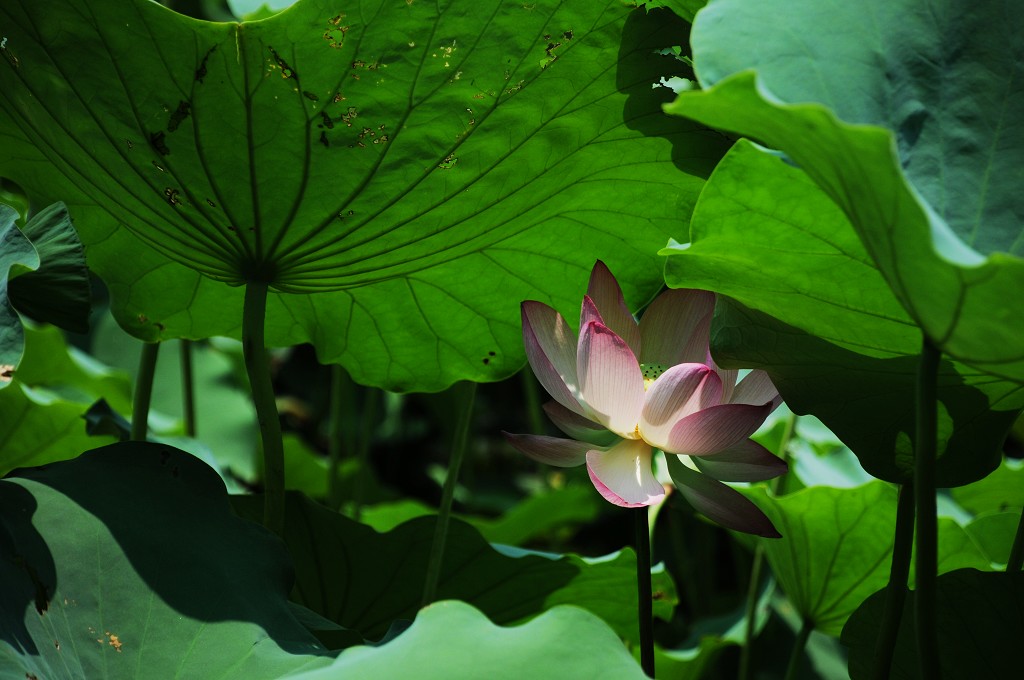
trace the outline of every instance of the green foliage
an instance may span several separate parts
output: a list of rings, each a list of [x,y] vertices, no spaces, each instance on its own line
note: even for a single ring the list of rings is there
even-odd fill
[[[435,517],[416,518],[382,534],[313,502],[299,493],[289,495],[284,539],[296,561],[296,581],[293,600],[371,641],[382,637],[395,620],[413,620],[422,596],[424,575],[433,537]],[[600,560],[589,561],[570,555],[533,554],[506,548],[500,551],[489,545],[472,526],[453,520],[438,587],[438,599],[456,599],[468,602],[497,624],[517,622],[558,604],[574,604],[601,616],[622,638],[637,640],[635,558],[627,550]],[[668,619],[676,600],[672,582],[662,570],[654,574],[656,615]],[[261,512],[260,498],[240,495],[231,499],[241,515],[258,519]]]
[[[815,0],[754,2],[719,0],[701,12],[692,37],[697,75],[705,91],[683,93],[669,111],[756,138],[785,151],[845,213],[874,263],[907,313],[944,352],[982,372],[1021,384],[1024,380],[1024,356],[1018,339],[1024,334],[1024,321],[1007,292],[1024,290],[1019,190],[1024,131],[1005,122],[1024,116],[1024,92],[1015,82],[1024,41],[1024,18],[1008,0],[991,1],[968,11],[947,0],[921,11],[917,2],[878,0],[835,7],[826,24]],[[785,15],[787,31],[763,31]]]
[[[686,26],[667,12],[636,13],[616,0],[565,4],[460,0],[442,9],[427,3],[369,3],[339,9],[324,0],[304,0],[265,21],[239,24],[195,22],[146,0],[92,3],[84,16],[77,2],[12,3],[0,10],[8,61],[0,71],[0,129],[13,155],[0,158],[0,173],[18,181],[34,199],[57,194],[68,201],[90,253],[90,264],[110,287],[118,323],[142,339],[238,335],[243,292],[220,284],[268,283],[273,289],[266,318],[268,345],[315,344],[323,361],[342,363],[357,382],[403,391],[436,391],[458,379],[489,381],[509,376],[522,364],[518,301],[535,297],[569,310],[597,254],[607,258],[639,302],[651,296],[662,282],[653,249],[680,230],[723,143],[717,135],[665,119],[659,108],[671,92],[650,85],[680,68],[677,61],[654,54]],[[650,185],[663,186],[667,201],[647,201]]]
[[[367,680],[389,680],[393,678],[412,677],[434,680],[484,677],[497,680],[517,680],[522,677],[557,680],[568,677],[584,677],[602,680],[642,680],[645,676],[608,628],[597,619],[583,611],[572,607],[555,607],[526,625],[506,628],[496,626],[467,604],[447,601],[427,606],[410,628],[395,640],[381,647],[358,647],[344,651],[331,666],[295,675],[296,680],[330,680],[354,677]]]
[[[57,328],[29,325],[24,328],[25,348],[24,357],[9,389],[0,390],[0,476],[15,468],[43,465],[77,456],[83,451],[116,441],[109,436],[89,437],[83,417],[90,405],[102,397],[120,409],[130,408],[129,384],[125,376],[104,366],[81,352],[67,346],[61,333]]]
[[[723,159],[706,186],[692,220],[690,246],[668,248],[667,280],[673,286],[692,286],[719,291],[733,300],[719,305],[713,340],[718,360],[766,369],[792,409],[816,414],[857,454],[865,468],[876,477],[896,482],[908,479],[912,469],[913,391],[921,339],[842,212],[805,174],[780,157],[743,140]],[[998,464],[1005,435],[1024,403],[1024,392],[1015,384],[950,359],[940,364],[938,484],[949,487],[980,479]]]
[[[21,362],[24,349],[24,332],[19,312],[38,321],[53,323],[74,332],[87,331],[90,306],[90,286],[82,247],[63,204],[56,203],[36,214],[20,230],[17,224],[19,213],[9,205],[0,202],[0,390],[10,384],[10,379]]]
[[[325,650],[297,620],[286,600],[292,577],[288,556],[263,528],[233,516],[222,485],[213,471],[187,453],[157,444],[125,443],[110,446],[69,461],[34,470],[0,481],[0,547],[4,548],[0,658],[4,666],[41,677],[100,678],[192,676],[215,678],[267,678],[326,663]]]
[[[1011,641],[1020,640],[1024,632],[1020,613],[1024,597],[1024,573],[984,573],[969,568],[941,575],[938,579],[937,618],[940,658],[943,677],[955,678],[972,677],[982,669],[987,678],[1013,678],[1019,674],[1019,649]],[[842,642],[850,648],[850,677],[856,680],[869,677],[871,664],[875,653],[875,636],[882,609],[884,592],[872,595],[854,614],[843,631]],[[890,677],[901,680],[920,678],[913,627],[913,599],[915,595],[912,591],[907,597],[900,629],[897,649]]]

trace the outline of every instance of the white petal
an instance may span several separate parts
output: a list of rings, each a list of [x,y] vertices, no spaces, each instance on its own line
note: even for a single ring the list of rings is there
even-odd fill
[[[587,466],[592,482],[605,499],[614,504],[625,507],[639,507],[654,504],[664,497],[664,487],[655,477],[652,471],[652,448],[640,440],[623,440],[606,451],[590,451],[586,453]]]
[[[582,399],[586,406],[585,416],[595,420],[622,437],[637,438],[636,430],[644,400],[644,387],[642,373],[635,356],[626,343],[603,324],[591,321],[581,332],[577,356],[577,373],[579,377]]]

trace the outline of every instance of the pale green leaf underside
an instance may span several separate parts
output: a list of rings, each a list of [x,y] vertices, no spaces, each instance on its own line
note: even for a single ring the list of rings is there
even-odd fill
[[[34,194],[60,193],[71,205],[93,266],[112,288],[119,321],[131,332],[145,338],[237,334],[241,294],[214,283],[266,280],[279,292],[335,291],[311,296],[278,296],[270,301],[268,341],[276,345],[313,341],[324,360],[342,362],[358,381],[403,389],[438,389],[458,378],[489,380],[507,375],[519,365],[518,301],[535,297],[567,308],[597,256],[607,260],[641,303],[658,285],[657,264],[645,256],[679,228],[722,144],[713,135],[662,120],[658,108],[669,90],[652,91],[651,84],[676,69],[672,59],[653,54],[660,33],[680,26],[613,2],[561,4],[452,1],[445,4],[368,2],[339,9],[322,0],[304,0],[269,20],[248,24],[210,24],[186,19],[152,3],[29,3],[0,10],[7,39],[0,77],[5,93],[0,133],[13,152],[0,169]]]
[[[1024,320],[1015,301],[1024,287],[1022,205],[1019,195],[1024,157],[1024,134],[1017,122],[1024,114],[1024,89],[1021,85],[1024,16],[1005,1],[958,7],[956,3],[876,2],[854,4],[805,2],[785,4],[786,30],[764,32],[764,25],[777,25],[783,3],[724,0],[712,3],[697,19],[693,36],[696,68],[705,91],[684,93],[670,108],[671,112],[750,136],[781,149],[797,162],[848,215],[872,258],[908,313],[943,350],[960,360],[1017,382],[1024,381]]]
[[[645,677],[639,666],[611,631],[600,619],[576,607],[558,606],[522,626],[498,627],[470,605],[456,601],[445,601],[431,605],[420,612],[412,626],[398,638],[381,647],[359,647],[345,650],[331,666],[290,676],[298,680],[324,680],[358,678],[362,680],[390,680],[394,678],[414,677],[426,680],[448,680],[454,678],[487,678],[491,680],[517,680],[526,677],[542,680],[561,680],[572,677],[584,677],[596,680],[639,680]]]

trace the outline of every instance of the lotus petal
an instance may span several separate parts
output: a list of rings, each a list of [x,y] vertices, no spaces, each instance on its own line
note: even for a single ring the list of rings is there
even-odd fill
[[[640,421],[640,431],[643,438],[654,447],[663,448],[669,445],[669,437],[674,427],[681,419],[711,406],[718,405],[721,393],[721,380],[708,366],[701,363],[689,363],[673,366],[655,380],[646,393]]]
[[[617,281],[605,264],[598,259],[593,269],[588,286],[587,295],[594,303],[605,325],[622,338],[630,347],[636,356],[641,355],[641,335],[637,322],[628,307]],[[581,322],[580,328],[585,325]]]
[[[739,482],[748,482],[761,481],[778,477],[788,471],[788,465],[781,459],[753,440],[747,439],[729,449],[707,456],[695,456],[690,459],[700,471],[720,481]]]
[[[710,407],[686,417],[676,423],[669,434],[666,446],[661,448],[667,453],[694,455],[710,455],[730,449],[749,437],[755,432],[774,407],[770,404],[759,406],[744,404],[726,404]]]
[[[640,507],[656,503],[664,497],[664,487],[654,476],[651,465],[653,452],[650,446],[639,440],[623,440],[605,452],[593,450],[586,453],[587,469],[591,479],[597,489],[605,499],[614,504],[625,507]]]
[[[579,383],[577,377],[577,336],[557,311],[545,304],[534,301],[524,301],[521,307],[524,343],[528,360],[539,382],[553,398],[567,408],[582,415],[585,411],[579,400]]]
[[[652,363],[670,366],[682,363],[704,363],[707,357],[711,316],[714,309],[715,294],[704,291],[676,289],[661,293],[648,307],[638,323],[642,342],[640,358],[644,364]]]
[[[635,356],[625,341],[601,323],[591,321],[581,332],[577,356],[577,368],[582,394],[582,400],[587,409],[586,416],[596,420],[609,429],[625,438],[639,438],[636,431],[645,396],[642,373]]]
[[[574,467],[582,464],[586,459],[587,452],[594,448],[592,445],[578,441],[546,436],[532,435],[521,435],[502,432],[506,440],[515,448],[529,457],[542,463],[559,467]]]
[[[677,488],[696,510],[710,519],[727,528],[768,538],[777,538],[781,536],[763,512],[752,502],[735,490],[718,481],[691,469],[681,462],[677,456],[666,455],[670,474]]]

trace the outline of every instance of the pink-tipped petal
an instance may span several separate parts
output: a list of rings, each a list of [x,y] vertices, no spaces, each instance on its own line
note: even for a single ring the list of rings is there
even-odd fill
[[[720,378],[706,365],[698,363],[688,363],[671,367],[651,384],[646,393],[640,421],[640,435],[654,447],[663,448],[668,445],[669,436],[675,424],[685,417],[704,409],[718,404],[721,393]]]
[[[669,434],[667,443],[662,449],[667,453],[694,455],[710,455],[729,449],[750,437],[764,421],[771,410],[771,405],[756,406],[744,404],[725,404],[710,407],[686,417],[677,422]]]
[[[709,350],[706,361],[707,365],[713,369],[719,376],[722,382],[723,388],[722,395],[720,403],[732,403],[732,396],[735,389],[738,370],[732,369],[723,369],[716,364]]]
[[[581,305],[580,323],[579,328],[583,329],[590,323],[595,321],[604,324],[604,320],[598,308],[592,299],[587,295],[585,295]]]
[[[604,324],[627,343],[636,356],[640,356],[641,335],[636,321],[625,302],[621,289],[615,278],[605,264],[598,259],[593,268],[588,286],[587,295],[593,302]]]
[[[603,426],[571,411],[555,401],[550,401],[542,406],[547,415],[560,430],[573,439],[601,446],[609,445],[619,438]]]
[[[714,309],[715,296],[711,292],[683,289],[675,289],[663,292],[649,305],[640,320],[639,328],[642,339],[640,359],[645,364],[653,363],[668,366],[684,363],[704,363],[707,355],[711,317]]]
[[[587,452],[594,449],[593,445],[577,441],[545,436],[511,434],[506,432],[502,432],[506,440],[519,451],[531,458],[542,463],[559,467],[572,467],[580,465],[586,460]]]
[[[716,480],[692,470],[672,455],[667,455],[669,472],[677,488],[697,511],[726,528],[768,538],[780,538],[781,536],[768,518],[758,507],[740,493]]]
[[[782,401],[778,391],[765,371],[761,370],[753,370],[735,387],[730,403],[737,403],[759,405],[771,403],[773,411]]]
[[[591,321],[581,332],[577,358],[577,368],[583,400],[587,409],[586,416],[599,422],[607,428],[625,438],[637,438],[636,430],[644,399],[644,386],[642,372],[633,352],[621,338],[601,323]]]
[[[788,466],[784,461],[753,440],[747,439],[728,449],[708,456],[695,456],[691,460],[700,471],[720,481],[737,482],[748,482],[761,481],[774,478],[788,472]]]
[[[539,382],[554,399],[570,410],[581,414],[585,412],[579,401],[579,385],[576,368],[577,336],[557,311],[542,303],[534,301],[524,301],[521,308],[524,344],[528,360]]]
[[[586,454],[587,470],[594,485],[604,498],[613,504],[625,507],[639,507],[653,504],[664,498],[664,487],[655,477],[651,468],[652,448],[640,440],[623,440],[606,451],[590,451]]]

